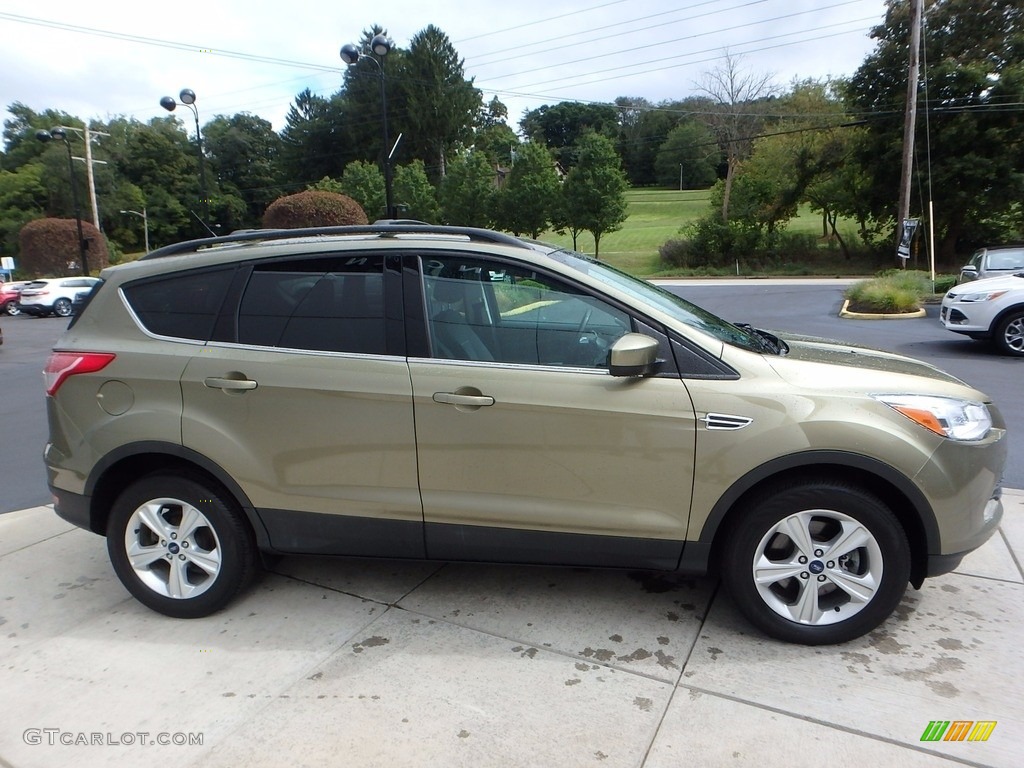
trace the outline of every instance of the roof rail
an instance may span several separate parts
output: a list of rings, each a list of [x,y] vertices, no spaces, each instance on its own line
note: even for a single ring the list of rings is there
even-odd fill
[[[394,235],[401,234],[436,234],[464,236],[474,241],[508,245],[526,248],[531,247],[522,240],[508,234],[480,228],[433,225],[390,221],[386,223],[378,223],[363,225],[333,226],[287,229],[262,229],[242,230],[226,235],[191,240],[169,245],[150,252],[139,259],[145,260],[187,253],[193,253],[205,248],[218,245],[259,241],[267,241],[303,237],[362,234]]]

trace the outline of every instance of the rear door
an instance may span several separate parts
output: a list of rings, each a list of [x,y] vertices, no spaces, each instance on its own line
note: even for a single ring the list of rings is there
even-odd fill
[[[401,286],[398,271],[385,269],[386,255],[360,253],[357,257],[338,254],[261,262],[239,272],[208,347],[190,360],[181,381],[183,397],[182,443],[218,463],[241,485],[267,527],[272,546],[282,551],[423,557],[422,513],[417,484],[411,387],[401,324]]]

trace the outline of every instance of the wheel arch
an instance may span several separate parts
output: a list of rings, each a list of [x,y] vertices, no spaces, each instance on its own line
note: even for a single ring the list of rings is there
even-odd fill
[[[1019,303],[1008,307],[1002,310],[993,320],[989,328],[989,334],[994,339],[998,328],[1001,324],[1008,316],[1024,312],[1024,303]]]
[[[98,462],[86,483],[85,494],[90,500],[89,516],[90,530],[101,535],[105,535],[111,507],[120,492],[130,483],[144,476],[158,472],[178,472],[219,486],[241,509],[253,532],[259,550],[270,549],[269,537],[259,517],[244,491],[219,465],[197,452],[179,445],[154,441],[146,441],[120,446]]]
[[[738,523],[745,503],[769,486],[806,480],[855,483],[880,498],[893,513],[904,530],[911,548],[911,583],[918,589],[927,574],[928,552],[939,551],[940,534],[931,505],[911,480],[887,464],[866,456],[830,451],[803,453],[775,460],[749,472],[732,485],[714,506],[705,523],[698,541],[707,559],[707,570],[718,570],[722,544]]]

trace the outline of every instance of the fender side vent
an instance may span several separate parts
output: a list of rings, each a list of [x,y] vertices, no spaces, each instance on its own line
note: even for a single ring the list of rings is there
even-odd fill
[[[741,429],[753,422],[751,418],[726,414],[708,413],[701,420],[705,425],[706,429],[711,430],[727,430],[732,431]]]

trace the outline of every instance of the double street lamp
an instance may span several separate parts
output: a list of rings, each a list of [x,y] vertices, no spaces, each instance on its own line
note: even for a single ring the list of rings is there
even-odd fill
[[[81,212],[78,197],[71,146],[66,131],[63,127],[57,126],[48,130],[40,130],[36,132],[36,139],[45,143],[55,139],[64,143],[67,151],[69,174],[75,218],[76,222],[80,260],[83,275],[90,276],[87,257],[87,245],[83,232],[81,220]]]
[[[205,165],[198,111],[195,104],[196,96],[193,90],[185,88],[180,91],[179,96],[180,102],[190,109],[194,115],[198,150],[203,212],[203,224],[208,227],[209,215],[209,200],[207,192]],[[160,99],[160,105],[169,112],[174,112],[178,102],[172,96],[165,96]]]
[[[361,52],[354,44],[344,44],[340,50],[340,57],[350,67],[355,65],[362,59],[368,59],[374,62],[378,69],[380,89],[382,138],[382,153],[381,158],[385,183],[386,208],[385,217],[389,219],[395,218],[395,209],[393,201],[391,155],[394,149],[390,147],[388,127],[384,64],[384,59],[391,50],[392,42],[383,34],[376,34],[369,43],[371,55]]]

